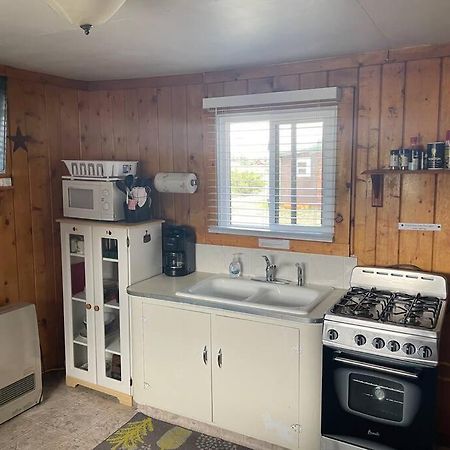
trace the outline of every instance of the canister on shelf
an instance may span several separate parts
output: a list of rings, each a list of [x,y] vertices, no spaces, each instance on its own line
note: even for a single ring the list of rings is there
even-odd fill
[[[410,155],[411,152],[410,149],[400,149],[399,152],[399,165],[401,170],[408,170]]]
[[[390,161],[389,168],[393,170],[397,170],[400,168],[399,161],[399,151],[398,149],[394,149],[390,151]]]
[[[450,130],[447,130],[446,136],[445,147],[445,157],[444,168],[450,168]]]
[[[422,151],[420,150],[415,149],[411,149],[409,159],[408,170],[419,170],[421,167],[421,157]]]
[[[444,168],[445,152],[445,142],[435,142],[427,144],[427,165],[429,170],[438,170]]]
[[[426,170],[428,169],[427,160],[427,150],[421,150],[421,162],[420,166],[421,170]]]

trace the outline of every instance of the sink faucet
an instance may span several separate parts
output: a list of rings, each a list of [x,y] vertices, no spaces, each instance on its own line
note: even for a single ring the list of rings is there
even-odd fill
[[[275,274],[277,266],[276,265],[271,263],[269,259],[266,255],[261,256],[264,258],[266,263],[266,267],[265,271],[266,277],[265,277],[267,282],[274,282],[275,280]]]
[[[296,263],[295,265],[297,268],[297,285],[300,286],[304,286],[305,282],[305,267],[303,263]]]

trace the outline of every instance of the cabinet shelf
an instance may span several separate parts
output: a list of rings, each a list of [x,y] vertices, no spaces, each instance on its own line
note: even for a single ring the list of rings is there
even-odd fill
[[[84,254],[80,253],[70,253],[71,258],[72,257],[83,258],[86,256]]]
[[[103,259],[102,257],[103,261],[109,262],[118,263],[118,259],[114,258],[103,257]]]
[[[87,292],[83,291],[72,296],[72,300],[84,303],[86,302],[86,293]]]
[[[116,300],[112,300],[105,303],[104,302],[104,306],[109,308],[116,309],[120,309],[120,306],[118,301]]]
[[[362,172],[362,175],[367,175],[371,176],[372,182],[372,207],[383,207],[384,199],[384,176],[386,175],[391,176],[416,175],[431,175],[435,176],[441,174],[450,174],[450,169],[439,169],[417,170],[396,170],[385,168],[383,169],[376,169],[366,170]]]
[[[117,334],[113,339],[107,346],[106,344],[105,352],[117,355],[121,356],[120,349],[120,334]]]
[[[79,345],[86,346],[87,348],[87,338],[83,336],[79,335],[75,338],[74,338],[73,342]]]

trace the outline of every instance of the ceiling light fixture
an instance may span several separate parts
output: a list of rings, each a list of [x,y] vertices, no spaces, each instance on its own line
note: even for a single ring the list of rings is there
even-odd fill
[[[91,28],[106,23],[122,6],[126,0],[47,0],[48,5],[65,18],[71,23],[80,27],[86,35],[89,35]]]

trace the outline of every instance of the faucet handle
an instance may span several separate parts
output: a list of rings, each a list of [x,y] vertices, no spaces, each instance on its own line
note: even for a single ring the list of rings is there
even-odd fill
[[[299,263],[298,261],[295,265],[297,269],[297,285],[299,286],[303,286],[305,281],[305,267],[304,263]]]

